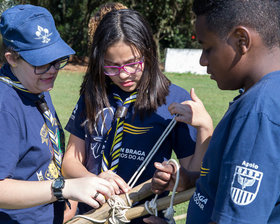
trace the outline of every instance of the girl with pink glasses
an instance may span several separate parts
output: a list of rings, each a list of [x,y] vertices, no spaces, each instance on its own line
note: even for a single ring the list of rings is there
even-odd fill
[[[99,176],[111,182],[115,189],[116,194],[127,192],[130,188],[127,183],[134,173],[144,160],[174,116],[168,111],[168,106],[173,103],[179,103],[192,100],[190,94],[185,90],[171,83],[165,75],[160,70],[155,44],[150,26],[138,12],[132,10],[124,9],[111,12],[105,15],[96,30],[93,39],[89,65],[80,90],[80,98],[65,129],[70,132],[68,148],[64,157],[62,170],[64,175],[70,178],[85,176]],[[171,158],[173,149],[182,167],[191,171],[199,171],[205,148],[203,144],[212,133],[212,126],[211,119],[207,113],[208,122],[200,122],[194,123],[190,122],[193,126],[183,123],[177,123],[157,152],[136,185],[152,178],[155,171],[154,162],[161,162]],[[79,204],[79,213],[84,213],[92,208],[83,204]],[[143,223],[142,219],[131,223]],[[195,101],[196,106],[200,108],[199,102]]]

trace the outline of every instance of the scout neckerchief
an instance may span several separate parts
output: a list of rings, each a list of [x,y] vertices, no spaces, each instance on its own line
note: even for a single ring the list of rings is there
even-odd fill
[[[111,170],[116,173],[118,168],[120,152],[122,145],[123,132],[124,122],[129,106],[133,104],[136,100],[137,94],[137,92],[133,92],[130,96],[123,101],[119,95],[115,93],[114,92],[113,96],[116,101],[117,105],[117,109],[115,113],[115,118],[114,118],[112,127],[107,139],[105,147],[103,154],[102,161],[101,172],[108,171],[106,170]]]
[[[14,88],[20,95],[25,97],[33,101],[42,115],[47,126],[49,138],[52,145],[55,163],[58,170],[59,175],[61,175],[61,164],[64,151],[64,133],[62,129],[61,125],[59,121],[51,112],[48,107],[43,94],[34,94],[27,90],[12,73],[8,64],[6,64],[1,68],[0,77],[0,81],[6,83]]]

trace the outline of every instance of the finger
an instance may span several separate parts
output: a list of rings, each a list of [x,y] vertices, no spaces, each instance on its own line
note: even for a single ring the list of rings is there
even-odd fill
[[[176,116],[176,121],[178,122],[187,123],[185,124],[190,124],[191,122],[192,121],[190,116],[184,116],[186,117],[182,116],[178,116],[177,118]]]
[[[93,198],[94,194],[92,197],[88,197],[88,198],[83,200],[82,202],[83,202],[96,209],[100,207],[101,206],[98,201],[97,201],[94,199]]]
[[[154,175],[154,178],[156,182],[158,179],[158,183],[159,181],[162,185],[164,181],[165,184],[166,183],[170,181],[171,177],[172,174],[160,171],[156,171]]]
[[[174,167],[170,164],[165,163],[161,163],[155,162],[154,164],[155,168],[159,170],[160,171],[165,172],[171,174],[174,172]]]
[[[143,218],[143,222],[147,223],[148,224],[167,224],[167,223],[164,219],[154,216],[149,216],[151,217]]]
[[[126,193],[131,189],[128,185],[120,176],[116,175],[115,181],[120,189],[123,190],[121,191]]]
[[[108,174],[110,177],[110,179],[108,179],[112,184],[114,188],[116,194],[120,194],[122,190],[123,193],[124,192],[128,192],[130,188],[129,187],[125,181],[118,175],[111,171],[109,171]]]
[[[104,196],[105,195],[100,194],[102,193],[97,192],[96,193],[93,198],[95,200],[100,204],[102,205],[103,204],[107,201],[106,200]]]
[[[95,185],[94,185],[97,191],[101,193],[105,196],[107,197],[105,198],[110,198],[111,196],[115,194],[115,190],[112,184],[108,181],[104,179],[100,178],[99,177],[96,181]]]
[[[178,103],[173,103],[171,104],[170,104],[168,108],[169,112],[173,115],[176,113],[176,107],[180,104]]]
[[[149,224],[150,224],[154,223],[155,219],[154,221],[154,216],[149,216],[151,217],[143,218],[143,222]]]
[[[194,88],[191,88],[190,93],[191,99],[195,102],[200,102],[201,100],[199,98],[196,94]]]
[[[156,194],[162,194],[160,193],[164,192],[168,185],[168,183],[160,184],[156,183],[160,180],[155,181],[157,180],[153,179],[151,187],[152,192]]]
[[[119,187],[114,178],[111,178],[107,180],[110,182],[114,189],[114,193],[116,194],[120,194],[120,190]]]

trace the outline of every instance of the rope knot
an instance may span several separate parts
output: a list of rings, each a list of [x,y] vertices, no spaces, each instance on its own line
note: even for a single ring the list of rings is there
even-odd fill
[[[124,201],[118,196],[115,195],[109,199],[108,198],[108,203],[111,208],[111,217],[109,218],[109,222],[112,224],[127,223],[131,222],[126,218],[125,214],[126,212],[130,207],[126,205]]]

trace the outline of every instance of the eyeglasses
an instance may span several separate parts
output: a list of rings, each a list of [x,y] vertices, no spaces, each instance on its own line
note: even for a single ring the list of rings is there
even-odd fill
[[[56,70],[59,70],[66,66],[69,60],[69,56],[65,56],[67,57],[63,57],[52,62],[48,64],[40,66],[34,66],[34,73],[38,75],[40,75],[46,73],[53,65]]]
[[[64,56],[66,57],[63,57],[52,62],[48,64],[40,66],[34,66],[30,65],[33,67],[34,67],[34,72],[36,75],[40,75],[46,73],[53,65],[56,70],[59,70],[66,66],[69,60],[69,56]],[[21,56],[20,58],[25,61]],[[26,62],[26,63],[30,64],[27,62]]]
[[[130,74],[134,74],[138,72],[142,71],[142,65],[144,62],[144,58],[143,58],[139,61],[127,64],[124,65],[119,67],[120,66],[104,66],[104,71],[105,75],[111,76],[115,76],[120,74],[122,68],[125,72],[126,72]]]

